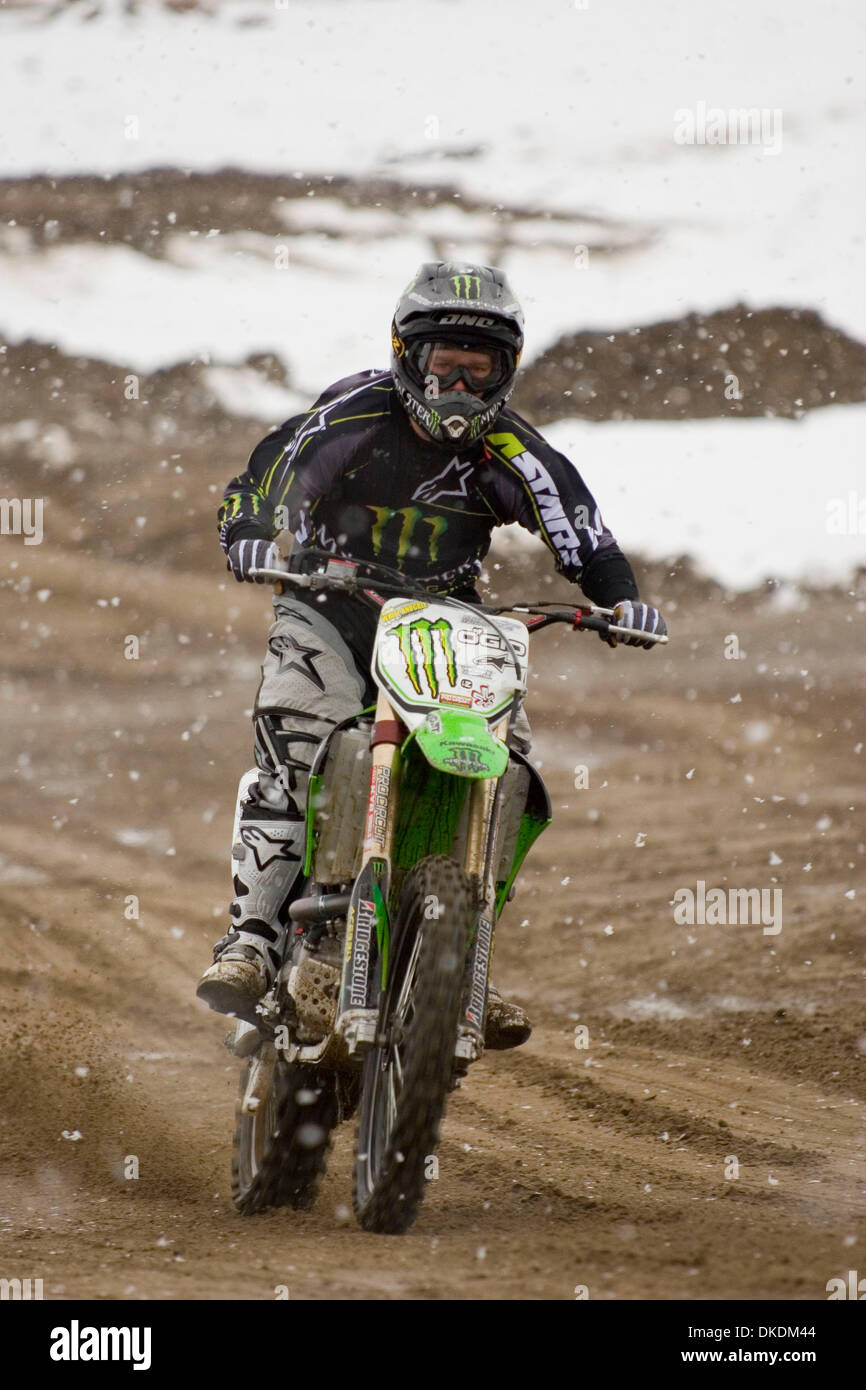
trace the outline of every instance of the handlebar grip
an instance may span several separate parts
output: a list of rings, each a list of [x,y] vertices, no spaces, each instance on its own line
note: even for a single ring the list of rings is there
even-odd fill
[[[608,623],[605,626],[606,631],[613,634],[633,637],[638,635],[642,642],[647,641],[660,644],[667,644],[669,639],[667,634],[658,634],[649,632],[642,629],[628,628]]]
[[[610,634],[633,637],[638,633],[642,641],[648,641],[660,644],[668,644],[668,634],[656,634],[632,628],[627,628],[611,623],[606,619],[595,614],[588,614],[579,609],[575,612],[573,624],[576,629],[588,629],[599,632],[604,638]]]
[[[278,569],[270,565],[269,567],[251,567],[248,573],[251,579],[267,582],[286,582],[301,587],[309,587],[311,583],[310,576],[290,573],[288,569]]]

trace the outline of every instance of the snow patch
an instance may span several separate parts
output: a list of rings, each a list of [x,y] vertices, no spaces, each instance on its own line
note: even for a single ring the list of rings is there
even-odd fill
[[[629,999],[611,1009],[614,1016],[635,1021],[654,1020],[671,1021],[699,1017],[699,1012],[691,1006],[682,1005],[670,998],[652,993],[648,995]]]
[[[47,875],[40,870],[27,865],[19,864],[4,856],[0,855],[0,884],[15,886],[33,886],[47,882]]]

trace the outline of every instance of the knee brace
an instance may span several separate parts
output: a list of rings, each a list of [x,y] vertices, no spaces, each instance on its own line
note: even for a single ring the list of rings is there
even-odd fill
[[[255,758],[259,773],[258,785],[251,789],[250,800],[258,812],[267,815],[269,811],[281,816],[304,817],[309,774],[318,745],[333,727],[333,721],[321,719],[311,713],[286,709],[263,709],[254,713],[255,743]]]

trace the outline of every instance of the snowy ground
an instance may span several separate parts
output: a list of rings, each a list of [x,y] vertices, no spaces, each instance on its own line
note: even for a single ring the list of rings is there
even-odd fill
[[[453,0],[320,0],[276,6],[262,1],[179,15],[149,6],[133,18],[114,6],[87,25],[75,6],[44,25],[15,12],[0,17],[7,70],[0,104],[0,172],[113,172],[166,165],[211,169],[229,165],[278,172],[390,172],[417,184],[443,180],[492,203],[522,201],[528,209],[597,213],[656,233],[656,247],[623,275],[581,278],[576,292],[586,323],[636,321],[685,306],[710,308],[737,295],[822,309],[840,326],[866,332],[866,298],[851,286],[863,223],[864,162],[858,129],[863,113],[866,19],[858,0],[834,0],[817,8],[806,0],[750,0],[719,7],[713,0],[677,0],[658,8],[632,0],[612,6],[539,0],[531,7],[476,0],[469,13]],[[756,108],[767,112],[767,140],[751,144],[677,144],[678,111],[697,111],[700,103],[723,110]],[[547,275],[518,255],[513,269],[535,311],[534,335],[565,327],[548,321],[564,297],[562,266]],[[390,277],[404,278],[404,261],[397,256]]]
[[[711,574],[733,589],[749,587],[769,576],[788,579],[802,577],[816,583],[837,578],[866,560],[866,492],[863,485],[866,406],[848,406],[808,413],[801,421],[738,420],[688,421],[675,424],[636,421],[612,426],[565,420],[546,429],[553,443],[577,463],[597,495],[606,520],[625,550],[635,549],[653,558],[690,552]]]

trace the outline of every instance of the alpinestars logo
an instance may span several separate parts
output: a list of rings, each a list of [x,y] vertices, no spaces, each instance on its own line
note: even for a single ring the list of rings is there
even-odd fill
[[[394,634],[398,639],[401,653],[406,663],[408,677],[413,688],[418,695],[424,695],[420,678],[423,673],[430,694],[435,700],[441,691],[435,662],[435,647],[437,643],[444,658],[448,682],[453,688],[456,684],[456,663],[452,638],[451,624],[443,617],[433,622],[428,619],[420,619],[408,624],[401,624]],[[420,669],[418,658],[419,654],[421,658]]]
[[[488,443],[500,452],[519,473],[527,484],[536,507],[537,514],[550,540],[562,558],[571,565],[580,565],[579,539],[565,514],[557,488],[547,469],[512,433],[488,435]],[[585,528],[591,544],[595,547],[597,533],[589,528]]]
[[[315,667],[314,662],[316,658],[322,655],[321,651],[311,646],[305,646],[290,634],[280,634],[269,640],[269,649],[278,658],[280,674],[292,670],[302,675],[314,684],[321,692],[325,692],[325,685]]]
[[[296,827],[292,826],[281,827],[276,825],[270,833],[258,827],[248,825],[240,827],[240,838],[243,844],[252,851],[259,871],[263,871],[269,864],[277,860],[284,860],[288,862],[299,862],[301,856],[290,849],[287,842],[296,836]]]
[[[422,482],[412,495],[412,501],[421,501],[433,504],[443,497],[467,497],[467,482],[473,468],[472,460],[462,460],[454,455],[439,474]]]
[[[463,274],[450,277],[450,281],[454,289],[455,297],[468,299],[480,297],[480,279],[478,275]]]

